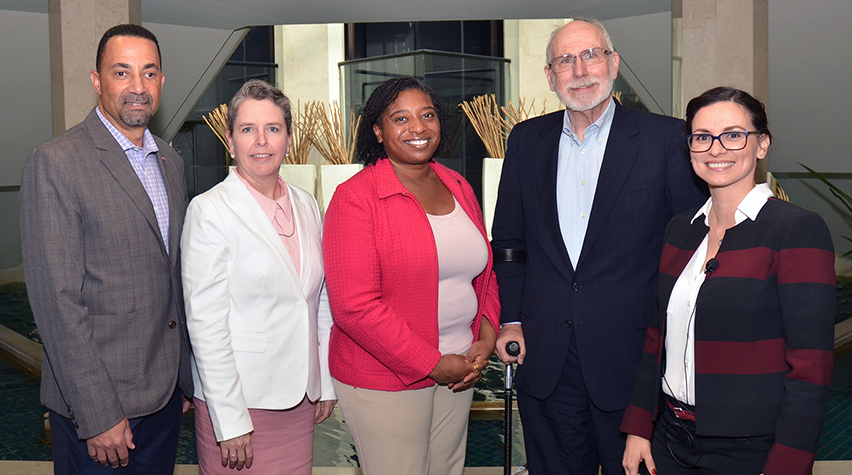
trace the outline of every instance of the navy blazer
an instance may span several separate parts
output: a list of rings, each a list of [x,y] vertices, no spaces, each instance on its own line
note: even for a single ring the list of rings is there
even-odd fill
[[[577,264],[571,262],[560,231],[556,201],[556,182],[559,138],[563,127],[563,110],[517,124],[509,139],[492,229],[494,249],[525,249],[526,263],[509,262],[496,265],[502,309],[501,322],[522,321],[527,353],[515,379],[518,387],[533,397],[544,399],[553,394],[565,360],[572,332],[576,332],[577,350],[586,386],[593,403],[602,410],[622,410],[627,406],[641,352],[645,331],[650,321],[664,230],[670,218],[707,200],[706,186],[693,174],[684,140],[685,123],[681,120],[626,108],[617,104],[583,245]]]

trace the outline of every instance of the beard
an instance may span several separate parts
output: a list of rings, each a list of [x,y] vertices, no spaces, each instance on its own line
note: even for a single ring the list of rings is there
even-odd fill
[[[119,111],[119,119],[126,125],[130,127],[138,127],[147,126],[154,114],[152,103],[152,98],[148,93],[140,94],[134,94],[128,93],[121,96],[122,106]],[[141,110],[135,109],[128,109],[123,105],[128,102],[133,102],[146,103],[147,107]]]
[[[597,77],[583,78],[568,83],[563,90],[556,89],[556,94],[560,101],[570,110],[579,112],[591,109],[608,99],[611,94],[615,77],[610,67],[608,75],[602,78]],[[595,85],[600,86],[594,91],[580,94],[576,94],[572,98],[570,90],[579,88],[588,87]]]

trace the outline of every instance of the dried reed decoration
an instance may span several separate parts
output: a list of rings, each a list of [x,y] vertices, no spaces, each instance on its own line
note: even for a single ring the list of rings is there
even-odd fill
[[[496,96],[493,94],[473,97],[472,101],[464,101],[460,104],[463,111],[470,121],[473,126],[475,131],[484,144],[489,155],[494,158],[504,158],[505,152],[503,130],[503,125],[504,119],[501,117],[499,108],[496,102]]]
[[[350,111],[350,131],[348,139],[345,135],[343,124],[343,118],[337,101],[335,101],[327,108],[325,103],[319,102],[314,103],[311,112],[315,127],[307,133],[313,145],[329,164],[351,164],[353,159],[358,127],[360,123],[361,117],[356,118],[354,112]]]
[[[473,125],[474,129],[484,144],[489,155],[493,158],[505,158],[505,144],[512,129],[516,124],[533,116],[543,115],[546,110],[546,104],[543,104],[541,111],[536,113],[533,100],[529,107],[525,107],[524,98],[519,99],[519,107],[515,107],[509,100],[509,106],[497,106],[495,94],[474,97],[472,101],[464,101],[460,104],[465,114]]]
[[[312,113],[313,107],[313,102],[307,102],[303,108],[301,104],[298,100],[296,107],[292,114],[293,133],[291,138],[289,155],[284,158],[287,164],[307,164],[309,159],[310,152],[313,147],[313,143],[311,139],[312,132],[316,127],[316,122]]]
[[[231,152],[226,137],[226,132],[228,129],[227,121],[228,105],[222,103],[219,107],[210,112],[207,116],[203,116],[203,118],[206,123],[213,131],[216,136],[223,144],[226,150],[228,166],[232,160],[230,157]]]
[[[531,117],[537,117],[545,114],[547,109],[546,102],[546,98],[542,103],[542,107],[540,112],[536,112],[535,103],[535,98],[530,104],[528,108],[525,104],[525,98],[519,98],[519,107],[515,107],[511,100],[508,102],[508,106],[501,106],[501,111],[504,117],[503,126],[504,137],[507,139],[513,127],[519,123]]]

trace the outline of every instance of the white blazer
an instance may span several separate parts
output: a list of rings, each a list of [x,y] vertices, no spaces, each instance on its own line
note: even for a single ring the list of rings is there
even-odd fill
[[[286,409],[298,405],[306,394],[312,401],[336,399],[328,369],[328,344],[332,320],[324,289],[324,275],[321,248],[321,222],[316,200],[304,190],[288,185],[296,221],[301,253],[301,277],[297,273],[286,247],[263,210],[236,174],[230,174],[225,180],[192,200],[188,207],[181,240],[182,272],[188,328],[193,351],[192,370],[196,397],[207,402],[217,442],[250,433],[254,429],[247,409]]]

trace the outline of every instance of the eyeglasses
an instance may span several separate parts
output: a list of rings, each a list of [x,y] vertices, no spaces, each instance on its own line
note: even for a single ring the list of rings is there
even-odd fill
[[[573,55],[568,53],[562,55],[554,58],[547,64],[554,72],[559,73],[569,70],[575,63],[578,57],[584,65],[592,65],[600,63],[605,59],[607,55],[611,55],[612,51],[599,47],[595,47],[581,52],[577,55]]]
[[[723,148],[729,151],[735,151],[743,149],[747,144],[749,135],[754,134],[761,134],[757,131],[731,131],[714,136],[710,134],[691,134],[686,136],[686,141],[691,152],[697,153],[706,152],[711,149],[715,140],[719,141]]]

